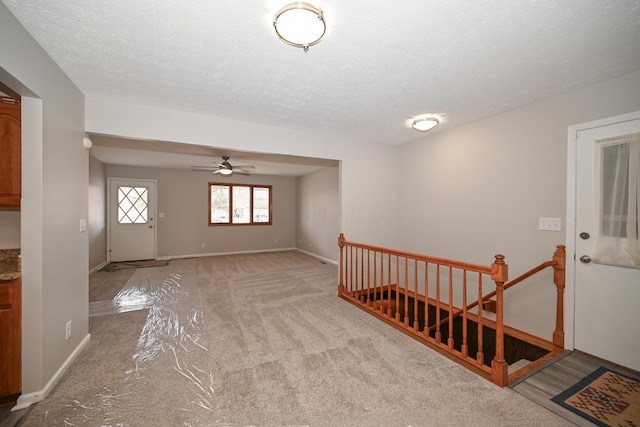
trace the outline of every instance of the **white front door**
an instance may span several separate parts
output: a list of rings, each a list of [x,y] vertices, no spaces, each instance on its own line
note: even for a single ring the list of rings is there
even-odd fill
[[[596,246],[599,239],[606,238],[620,239],[625,237],[615,237],[603,224],[603,218],[612,216],[602,211],[603,199],[610,197],[611,191],[607,189],[607,172],[603,172],[603,157],[609,156],[610,150],[617,143],[610,138],[640,132],[640,118],[579,131],[576,143],[576,176],[575,261],[575,280],[574,295],[575,301],[574,348],[636,370],[640,370],[640,277],[640,269],[610,265],[609,261],[600,260]],[[628,218],[630,222],[638,218]],[[603,151],[608,146],[607,154]]]
[[[136,180],[109,178],[109,260],[113,262],[155,259],[156,249],[155,205],[156,191],[155,181],[147,180]]]

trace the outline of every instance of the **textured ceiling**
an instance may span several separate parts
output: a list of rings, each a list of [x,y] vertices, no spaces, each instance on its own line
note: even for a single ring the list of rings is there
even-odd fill
[[[288,1],[141,0],[2,0],[84,94],[209,114],[251,122],[345,134],[364,141],[401,144],[424,136],[406,126],[411,116],[434,112],[443,118],[441,125],[430,132],[437,132],[640,69],[640,0],[499,0],[487,1],[467,0],[445,1],[418,0],[388,1],[311,1],[324,9],[328,28],[325,39],[306,53],[278,41],[272,26],[273,14]]]

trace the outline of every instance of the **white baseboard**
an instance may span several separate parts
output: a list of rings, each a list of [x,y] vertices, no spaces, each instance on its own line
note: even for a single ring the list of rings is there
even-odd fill
[[[156,260],[168,260],[175,259],[194,258],[216,256],[232,255],[245,254],[257,253],[274,252],[289,251],[296,250],[296,248],[280,248],[276,249],[269,249],[255,250],[243,251],[229,252],[207,253],[202,253],[181,255],[167,256],[157,257]]]
[[[303,253],[310,256],[320,259],[321,261],[335,265],[339,265],[338,261],[332,260],[318,255],[314,253],[308,252],[299,248],[295,248],[290,248],[267,249],[259,250],[240,251],[232,252],[204,253],[157,257],[156,260],[163,260],[180,259],[193,258],[217,256],[233,255],[258,253],[290,251],[295,250]]]
[[[90,274],[91,274],[101,269],[107,265],[108,265],[108,261],[104,261],[96,267],[90,270],[89,273]]]
[[[42,390],[21,395],[16,404],[12,409],[12,411],[24,409],[43,400],[53,388],[61,378],[64,373],[82,350],[87,344],[92,336],[88,333],[80,343],[50,379]]]
[[[335,261],[318,255],[310,252],[308,252],[299,248],[296,248],[296,250],[305,254],[319,259],[327,263],[335,265],[339,265],[338,261]]]

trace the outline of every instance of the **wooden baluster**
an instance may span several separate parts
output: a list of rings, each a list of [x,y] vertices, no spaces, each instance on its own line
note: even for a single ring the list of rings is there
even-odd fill
[[[554,345],[564,348],[564,314],[563,310],[564,304],[565,274],[566,256],[564,245],[558,245],[553,257],[554,280],[557,290],[556,324],[556,326],[553,336],[553,341]]]
[[[374,250],[374,255],[373,276],[373,309],[377,309],[378,300],[377,295],[377,266],[378,252]]]
[[[371,275],[370,264],[370,258],[371,254],[369,249],[367,249],[367,269],[366,267],[367,275],[366,273],[367,279],[367,291],[366,300],[365,302],[367,306],[371,306],[371,298],[370,293],[371,295],[370,284]]]
[[[358,289],[360,292],[360,298],[358,298],[363,304],[366,300],[364,295],[361,294],[364,292],[364,248],[360,248],[360,280],[358,280]]]
[[[368,272],[365,263],[368,262],[368,254],[369,250],[364,248],[362,250],[362,268],[361,266],[362,274],[362,303],[367,305],[368,299],[368,290],[369,286],[368,277]],[[367,254],[367,258],[365,258],[365,251]]]
[[[384,260],[384,253],[381,253],[380,268],[380,312],[384,313]]]
[[[441,344],[441,335],[440,331],[441,327],[440,316],[440,264],[437,264],[436,273],[437,276],[436,281],[436,325],[435,340],[437,344]]]
[[[347,245],[345,248],[345,290],[348,296],[351,297],[351,247]]]
[[[386,307],[386,302],[388,299],[388,287],[389,283],[388,278],[385,274],[385,266],[388,271],[388,259],[391,255],[388,253],[383,253],[381,259],[380,281],[381,281],[380,305],[380,309],[381,313],[386,315],[387,308]],[[385,254],[387,258],[387,261],[385,261]]]
[[[449,330],[448,345],[449,349],[453,350],[454,346],[453,317],[453,271],[452,267],[449,267],[449,296],[448,317],[448,321],[449,325],[448,330]]]
[[[353,273],[352,269],[353,259],[353,246],[347,246],[346,257],[347,257],[347,261],[346,265],[347,273],[346,277],[347,281],[347,290],[349,297],[353,297],[352,290],[352,283],[353,279],[352,275]]]
[[[483,322],[482,299],[483,294],[482,277],[483,277],[481,273],[479,273],[478,288],[478,311],[478,323],[477,325],[478,329],[477,333],[478,337],[478,349],[476,359],[478,365],[484,365],[483,339]]]
[[[392,286],[391,269],[391,261],[392,255],[390,252],[388,255],[388,272],[387,293],[387,316],[392,317],[393,309],[392,305],[391,307],[392,302],[391,291]]]
[[[396,269],[395,292],[395,319],[398,324],[400,321],[400,309],[399,302],[400,304],[399,289],[399,284],[400,280],[399,275],[399,271],[400,257],[396,255]]]
[[[360,273],[360,270],[358,270],[358,248],[357,246],[352,249],[353,265],[353,298],[358,301],[361,299],[358,297],[358,277]]]
[[[424,320],[423,333],[426,338],[429,338],[430,325],[429,324],[429,279],[428,281],[429,275],[429,263],[425,261],[425,301],[424,316]]]
[[[339,279],[338,296],[342,296],[345,292],[344,284],[343,280],[344,274],[344,251],[345,241],[344,234],[340,233],[338,240],[338,244],[340,249],[339,268]]]
[[[508,366],[504,358],[504,321],[503,317],[504,313],[503,300],[504,284],[507,280],[508,274],[507,275],[508,266],[505,264],[503,255],[499,254],[495,256],[495,261],[491,266],[491,273],[492,279],[496,284],[496,349],[495,356],[491,364],[493,382],[502,388],[508,384]]]
[[[408,285],[409,277],[408,272],[409,262],[409,258],[405,258],[405,263],[404,298],[404,315],[403,322],[405,326],[409,326],[409,314],[408,310],[409,306],[408,297],[409,290]]]
[[[350,264],[349,262],[350,268],[350,277],[349,281],[350,287],[349,289],[351,298],[355,298],[354,279],[354,255],[353,257],[354,251],[354,247],[350,245]]]
[[[358,302],[360,301],[359,290],[359,276],[360,272],[359,267],[359,255],[360,249],[357,247],[355,247],[355,255],[354,276],[354,297]]]
[[[419,330],[419,319],[418,315],[419,311],[418,306],[418,260],[415,260],[414,263],[414,316],[413,329],[418,332]]]
[[[468,355],[468,341],[467,318],[467,271],[466,268],[463,272],[463,316],[462,314],[463,319],[462,346],[461,348],[462,356],[466,358]]]

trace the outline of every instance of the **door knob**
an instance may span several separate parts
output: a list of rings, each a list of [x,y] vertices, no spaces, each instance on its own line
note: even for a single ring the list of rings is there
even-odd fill
[[[583,233],[579,233],[581,234],[579,235],[581,239],[586,240],[590,238],[590,234],[586,232],[581,232]]]
[[[580,257],[580,261],[584,263],[590,263],[591,261],[591,257],[587,255],[584,255]]]

